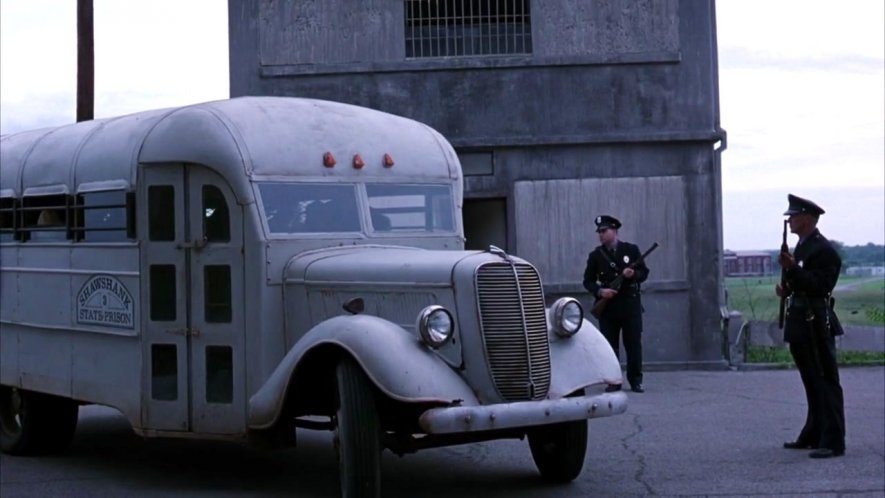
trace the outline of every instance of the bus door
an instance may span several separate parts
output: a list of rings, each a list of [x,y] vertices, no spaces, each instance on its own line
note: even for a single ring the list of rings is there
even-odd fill
[[[142,194],[147,201],[138,205],[146,206],[142,225],[144,246],[142,257],[147,277],[142,279],[148,308],[144,337],[145,349],[145,392],[144,429],[190,431],[201,433],[230,434],[242,432],[245,424],[245,404],[242,211],[226,181],[207,168],[195,165],[145,166],[143,170]]]

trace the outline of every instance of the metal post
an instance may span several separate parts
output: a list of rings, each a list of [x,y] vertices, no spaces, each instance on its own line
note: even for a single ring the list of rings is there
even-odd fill
[[[94,119],[94,47],[93,12],[93,0],[77,0],[77,95],[76,122],[86,121]]]

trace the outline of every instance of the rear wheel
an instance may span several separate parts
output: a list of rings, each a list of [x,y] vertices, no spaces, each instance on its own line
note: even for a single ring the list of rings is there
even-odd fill
[[[542,477],[546,480],[554,482],[571,482],[582,472],[586,451],[588,430],[587,419],[537,427],[528,432],[528,440],[533,458]]]
[[[12,387],[0,386],[0,448],[3,452],[15,455],[35,455],[57,453],[66,449],[72,440],[76,427],[79,407],[75,401],[51,395],[27,391]]]
[[[380,423],[375,396],[375,388],[355,361],[347,357],[339,363],[336,373],[338,401],[337,414],[336,444],[338,451],[341,495],[346,498],[357,497],[380,497],[380,482],[381,440]]]

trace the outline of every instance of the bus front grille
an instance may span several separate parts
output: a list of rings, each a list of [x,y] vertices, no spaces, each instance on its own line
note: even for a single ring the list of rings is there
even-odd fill
[[[482,265],[476,272],[476,285],[480,312],[482,336],[492,378],[499,393],[506,401],[535,400],[545,398],[549,388],[551,373],[549,346],[543,293],[539,276],[534,268],[529,264],[501,262]]]

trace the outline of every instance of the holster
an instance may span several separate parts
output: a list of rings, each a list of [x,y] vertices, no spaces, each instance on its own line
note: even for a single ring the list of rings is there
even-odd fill
[[[830,297],[827,309],[827,313],[828,325],[831,335],[835,337],[844,334],[844,330],[839,319],[834,310],[835,302],[835,298]]]

